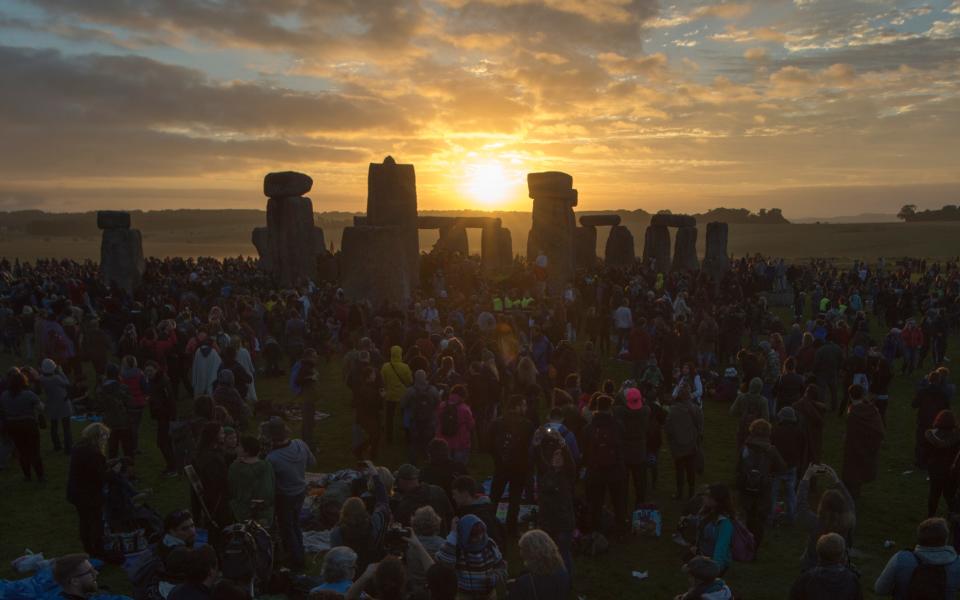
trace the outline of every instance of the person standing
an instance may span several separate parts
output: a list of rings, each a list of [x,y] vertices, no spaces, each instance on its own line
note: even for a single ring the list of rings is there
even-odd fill
[[[103,414],[103,423],[109,428],[110,436],[108,447],[108,458],[116,458],[122,448],[124,456],[133,459],[134,451],[130,422],[127,411],[133,397],[126,385],[119,381],[120,369],[116,364],[111,363],[106,366],[104,379],[97,390],[97,399],[99,407]]]
[[[874,589],[879,597],[892,597],[896,600],[909,600],[913,598],[935,598],[941,593],[943,598],[956,598],[960,590],[960,558],[950,543],[950,529],[945,519],[930,518],[920,523],[917,529],[917,544],[913,549],[898,552],[891,557],[875,582]]]
[[[916,465],[920,465],[920,453],[927,430],[931,428],[936,417],[941,411],[949,408],[949,401],[945,388],[942,384],[941,374],[935,370],[930,373],[925,381],[921,383],[911,404],[913,408],[917,409],[915,437],[915,449]]]
[[[851,403],[847,414],[847,428],[844,443],[842,479],[853,498],[857,500],[862,485],[874,481],[877,475],[877,467],[881,445],[885,434],[885,429],[876,407],[866,400],[863,388],[858,385],[852,385],[848,391]]]
[[[16,449],[25,482],[31,481],[34,472],[41,484],[46,482],[45,473],[40,451],[39,419],[43,407],[39,397],[30,388],[26,373],[15,366],[7,372],[5,383],[6,388],[0,396],[0,420],[6,433],[12,441]]]
[[[440,396],[437,388],[430,384],[424,370],[418,368],[413,377],[413,384],[405,393],[400,402],[402,410],[406,416],[404,420],[408,422],[408,457],[410,464],[417,465],[423,456],[429,456],[428,447],[435,438],[437,422],[437,408],[440,402]],[[448,480],[446,488],[450,485]]]
[[[491,426],[492,452],[494,464],[494,472],[491,489],[491,500],[494,506],[499,505],[505,489],[509,485],[508,510],[506,520],[506,530],[511,535],[516,533],[521,498],[524,492],[529,472],[529,456],[528,452],[535,429],[534,425],[525,416],[526,407],[523,396],[515,395],[510,397],[508,413],[494,420]]]
[[[678,398],[669,408],[664,426],[667,442],[674,460],[676,475],[676,493],[673,498],[677,500],[690,498],[694,495],[697,455],[703,433],[703,412],[691,401],[688,389],[683,388]],[[683,490],[686,479],[688,494],[684,497]]]
[[[772,506],[772,490],[774,478],[786,470],[786,466],[778,451],[770,444],[771,424],[763,419],[757,419],[749,426],[749,434],[740,452],[737,468],[738,488],[741,508],[745,516],[746,526],[754,536],[755,544],[755,552],[759,549],[764,535],[766,522]]]
[[[954,469],[960,448],[960,431],[957,427],[956,418],[951,410],[942,410],[934,420],[932,428],[926,432],[920,453],[921,465],[927,470],[929,482],[928,505],[928,518],[936,516],[942,495],[946,500],[950,513],[958,513],[958,504],[956,496],[958,487],[957,474]]]
[[[292,568],[301,570],[305,567],[304,556],[303,537],[299,519],[300,512],[304,502],[306,490],[305,473],[307,467],[316,465],[316,459],[305,442],[298,439],[290,439],[288,428],[281,418],[273,417],[267,425],[273,447],[267,456],[267,461],[273,466],[276,484],[275,504],[281,540],[289,562]]]
[[[571,582],[574,575],[574,565],[572,557],[573,536],[576,526],[574,499],[574,490],[577,479],[577,465],[562,434],[549,424],[538,429],[533,438],[532,446],[533,462],[536,468],[538,487],[538,526],[549,534],[557,545]]]
[[[110,435],[109,429],[101,423],[93,423],[83,429],[79,441],[72,450],[67,480],[66,495],[68,502],[74,505],[78,515],[80,539],[85,552],[92,556],[103,556],[103,488],[106,480],[107,466],[105,451]]]
[[[73,411],[70,396],[70,381],[59,366],[52,359],[44,359],[41,364],[41,375],[39,382],[44,394],[46,414],[49,423],[51,440],[55,451],[58,452],[62,451],[69,456],[71,451],[72,443],[71,418]],[[63,429],[63,444],[61,445],[58,429]]]
[[[468,465],[472,444],[471,439],[475,426],[475,420],[471,410],[466,401],[466,386],[457,384],[453,387],[446,400],[442,401],[437,408],[437,416],[438,426],[437,437],[445,440],[450,448],[452,459],[464,465]]]
[[[295,389],[299,390],[298,395],[301,401],[301,437],[309,447],[313,447],[315,416],[315,411],[321,400],[320,393],[319,374],[316,368],[317,352],[312,348],[307,348],[300,360],[294,367],[296,371],[295,382]]]
[[[132,446],[134,454],[140,454],[139,441],[139,433],[144,409],[147,405],[146,382],[143,371],[139,369],[137,358],[132,355],[123,356],[120,376],[122,384],[126,386],[130,393],[130,399],[128,400],[127,413]]]
[[[259,439],[252,436],[246,435],[240,438],[238,458],[228,467],[229,503],[233,518],[239,522],[254,518],[266,528],[270,528],[274,520],[275,477],[272,464],[260,458],[261,445]]]
[[[386,442],[393,443],[394,437],[394,421],[398,411],[398,407],[407,390],[414,382],[410,368],[403,360],[403,352],[400,346],[395,345],[390,348],[390,359],[382,365],[380,373],[384,383],[385,393],[385,424]]]
[[[623,432],[624,458],[628,477],[632,477],[635,495],[635,506],[646,502],[647,438],[651,408],[644,404],[642,393],[636,388],[628,388],[625,392],[625,405],[615,407],[615,414],[620,423]]]
[[[383,407],[383,389],[378,384],[377,372],[367,364],[361,368],[358,381],[353,387],[355,419],[355,438],[353,442],[353,454],[359,461],[363,456],[368,448],[370,451],[370,459],[376,460],[379,449],[381,430],[380,414]]]
[[[156,362],[148,361],[144,370],[149,407],[152,418],[156,421],[156,443],[165,461],[165,467],[161,475],[165,477],[173,477],[177,475],[180,466],[174,452],[170,432],[170,424],[177,419],[177,403],[173,395],[173,388],[169,377],[161,370]]]
[[[793,407],[799,419],[800,426],[804,439],[804,451],[803,458],[800,463],[800,471],[805,471],[810,464],[820,464],[822,460],[823,435],[826,406],[820,399],[820,393],[815,385],[808,385],[802,397]]]
[[[843,362],[843,351],[838,344],[828,339],[817,348],[814,355],[813,370],[821,396],[821,400],[825,402],[828,392],[830,399],[830,411],[836,411],[838,407],[838,382],[839,372]]]
[[[777,422],[771,434],[771,442],[785,462],[786,470],[782,473],[775,476],[773,480],[770,515],[775,516],[777,503],[780,490],[782,484],[785,493],[786,507],[785,516],[789,522],[793,522],[797,515],[797,502],[796,489],[798,473],[803,459],[805,439],[799,425],[795,410],[790,406],[785,406],[777,413]]]
[[[615,522],[615,530],[621,532],[625,530],[627,524],[626,507],[626,487],[623,444],[623,434],[620,424],[612,415],[612,398],[602,394],[597,400],[597,411],[590,422],[584,429],[582,438],[584,442],[584,464],[586,468],[586,494],[591,516],[591,523],[594,531],[599,531],[602,512],[608,492],[614,508]]]

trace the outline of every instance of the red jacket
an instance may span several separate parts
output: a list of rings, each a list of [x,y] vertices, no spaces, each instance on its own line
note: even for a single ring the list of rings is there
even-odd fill
[[[901,338],[905,346],[909,348],[914,348],[914,349],[922,347],[924,342],[924,335],[922,329],[915,326],[904,328],[901,332]]]
[[[437,409],[437,437],[445,440],[451,450],[469,450],[471,447],[471,436],[472,432],[475,427],[475,421],[470,407],[458,397],[453,396],[458,407],[458,429],[455,435],[451,436],[445,436],[442,432],[443,415],[449,401],[444,401],[440,403]]]

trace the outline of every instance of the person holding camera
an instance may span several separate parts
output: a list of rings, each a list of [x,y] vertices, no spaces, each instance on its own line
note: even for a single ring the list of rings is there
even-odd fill
[[[385,534],[392,517],[386,488],[378,471],[370,461],[366,461],[364,474],[373,482],[374,510],[369,514],[363,500],[355,496],[347,499],[341,508],[339,522],[331,531],[330,542],[331,546],[349,546],[357,555],[357,572],[364,572],[370,564],[376,563],[383,555],[383,546]]]
[[[834,470],[826,464],[811,464],[807,469],[798,487],[797,495],[798,505],[798,522],[808,533],[808,543],[801,560],[801,570],[806,570],[815,566],[817,562],[816,544],[820,537],[827,533],[836,533],[844,537],[847,550],[852,546],[852,536],[856,521],[855,502]],[[823,475],[830,480],[830,486],[822,494],[816,512],[810,509],[809,495],[812,478]]]

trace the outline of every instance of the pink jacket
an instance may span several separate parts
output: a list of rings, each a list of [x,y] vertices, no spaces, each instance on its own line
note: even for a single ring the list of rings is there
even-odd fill
[[[458,405],[458,420],[459,426],[456,434],[450,437],[443,435],[442,431],[443,413],[448,404],[448,401],[444,401],[439,404],[437,411],[437,437],[445,440],[451,450],[467,450],[471,448],[471,434],[475,427],[475,421],[470,407],[457,396],[451,396],[453,403]]]

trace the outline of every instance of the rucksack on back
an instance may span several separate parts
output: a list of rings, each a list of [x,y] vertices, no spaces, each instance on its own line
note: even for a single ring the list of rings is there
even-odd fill
[[[452,437],[456,435],[459,429],[459,405],[447,403],[441,415],[441,433],[447,437]]]
[[[947,593],[947,582],[946,565],[936,565],[922,561],[916,552],[911,552],[918,564],[911,575],[907,590],[906,600],[941,600],[945,598]]]
[[[615,426],[613,423],[594,423],[594,427],[592,432],[590,460],[590,466],[594,468],[611,466],[617,464],[620,459],[620,447]]]
[[[268,532],[260,526],[253,520],[242,523],[238,523],[225,528],[220,559],[220,569],[224,578],[241,582],[255,581],[263,583],[269,580],[273,565],[273,554],[272,541]]]
[[[768,453],[763,451],[758,451],[745,445],[741,452],[741,461],[738,476],[738,486],[741,492],[753,495],[759,495],[765,490],[770,478],[770,461]]]
[[[412,409],[413,419],[416,425],[420,427],[424,427],[428,426],[433,422],[435,410],[432,397],[427,392],[419,392],[414,395],[412,403]]]

